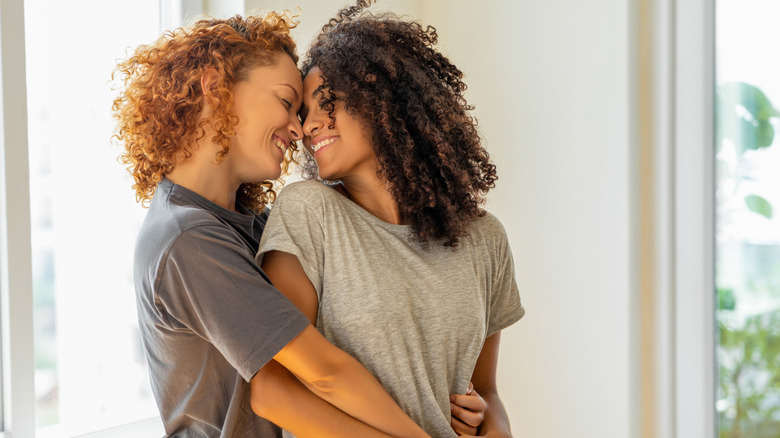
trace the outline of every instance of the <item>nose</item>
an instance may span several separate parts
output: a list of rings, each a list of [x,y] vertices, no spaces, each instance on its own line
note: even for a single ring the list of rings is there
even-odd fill
[[[297,115],[293,115],[290,120],[290,122],[287,127],[293,141],[297,141],[303,139],[303,129]]]
[[[304,134],[308,136],[313,137],[322,129],[323,125],[322,121],[320,116],[311,111],[307,116],[304,121],[303,126]]]

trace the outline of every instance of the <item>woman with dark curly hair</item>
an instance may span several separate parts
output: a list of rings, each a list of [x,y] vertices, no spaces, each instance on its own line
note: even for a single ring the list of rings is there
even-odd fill
[[[188,28],[167,33],[151,45],[141,46],[116,68],[124,84],[112,108],[118,121],[116,136],[126,147],[121,159],[133,174],[137,198],[150,207],[137,240],[134,272],[140,330],[149,365],[152,387],[167,435],[182,437],[266,437],[282,435],[278,425],[304,436],[426,436],[358,362],[329,343],[294,305],[270,284],[254,259],[267,214],[264,204],[274,199],[273,180],[279,178],[302,131],[297,112],[301,105],[302,83],[290,30],[294,25],[289,15],[271,13],[263,17],[200,20]],[[336,423],[325,420],[338,408],[352,415]]]
[[[308,160],[305,166],[310,180],[294,183],[282,191],[271,212],[257,258],[275,285],[293,301],[329,340],[367,366],[408,414],[434,437],[483,434],[499,437],[511,436],[506,412],[498,396],[495,381],[500,331],[524,316],[514,275],[514,267],[505,230],[495,217],[481,208],[488,190],[494,187],[497,172],[482,145],[463,93],[466,88],[460,70],[434,48],[437,40],[435,29],[389,15],[373,16],[362,11],[371,2],[363,0],[332,18],[315,40],[304,64],[303,123]],[[484,399],[459,395],[468,392],[469,381]]]

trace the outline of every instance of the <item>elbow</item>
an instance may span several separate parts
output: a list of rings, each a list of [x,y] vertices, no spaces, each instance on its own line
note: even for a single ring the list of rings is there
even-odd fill
[[[303,381],[304,385],[313,392],[321,396],[328,396],[339,392],[346,384],[350,376],[359,370],[354,369],[360,364],[350,357],[346,360],[340,360],[332,362],[326,362],[316,375],[308,378]]]
[[[282,387],[282,380],[274,368],[275,363],[271,362],[262,368],[251,380],[250,404],[252,409],[255,414],[264,418],[269,419],[274,417],[275,413],[274,409],[278,404],[280,397],[284,397],[286,391]]]
[[[315,379],[309,380],[304,383],[309,388],[314,392],[321,394],[331,394],[337,392],[340,385],[340,377],[336,375],[325,375]]]

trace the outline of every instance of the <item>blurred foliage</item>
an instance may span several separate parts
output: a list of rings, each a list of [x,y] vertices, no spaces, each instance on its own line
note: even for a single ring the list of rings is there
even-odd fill
[[[759,196],[751,194],[752,195],[746,195],[744,199],[747,206],[750,210],[763,216],[771,220],[773,214],[773,210],[771,204],[765,199]]]
[[[733,289],[727,288],[718,288],[717,292],[718,310],[734,310],[735,308],[736,302]]]
[[[735,317],[739,299],[743,294],[760,295],[760,290],[752,280],[746,284],[748,290],[736,290],[728,285],[719,285],[717,290],[718,328],[719,341],[717,351],[719,392],[718,396],[719,438],[780,438],[780,309],[752,315],[745,318]],[[719,86],[716,93],[716,164],[719,186],[719,204],[724,204],[737,195],[741,182],[752,178],[748,151],[758,151],[772,146],[776,135],[771,119],[780,117],[780,113],[758,87],[742,82],[731,82]],[[750,193],[743,197],[745,208],[768,219],[773,217],[773,206],[761,195]],[[719,208],[719,212],[728,218],[734,211]],[[720,154],[727,145],[733,146],[733,153]]]
[[[761,90],[755,86],[742,82],[729,82],[718,87],[716,95],[717,132],[716,144],[719,149],[725,140],[730,140],[737,149],[737,153],[741,154],[748,150],[755,150],[768,147],[772,144],[774,137],[774,129],[769,119],[780,116],[780,114]]]
[[[738,327],[731,327],[723,321],[719,322],[719,342],[718,357],[720,365],[719,380],[721,398],[726,401],[727,406],[720,411],[720,438],[780,438],[780,310],[750,316]]]
[[[772,118],[780,117],[780,113],[761,90],[757,87],[743,82],[729,82],[718,87],[716,94],[716,157],[726,144],[733,145],[736,155],[736,162],[734,166],[730,166],[722,157],[718,157],[717,172],[721,180],[732,178],[738,181],[746,177],[746,172],[743,159],[745,152],[770,147],[773,143],[775,135],[775,130],[771,122]],[[766,199],[756,194],[750,194],[744,197],[745,206],[750,210],[771,220],[773,213],[772,206]]]

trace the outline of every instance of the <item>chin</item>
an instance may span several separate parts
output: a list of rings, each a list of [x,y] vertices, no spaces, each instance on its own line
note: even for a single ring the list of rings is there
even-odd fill
[[[335,172],[329,172],[327,168],[320,165],[320,163],[317,163],[317,170],[319,178],[323,179],[324,180],[334,180],[338,177],[333,173]]]
[[[333,175],[329,174],[325,172],[319,171],[318,174],[319,178],[325,181],[336,181],[338,178]]]
[[[271,174],[266,174],[262,176],[257,176],[254,180],[255,183],[260,183],[266,181],[273,181],[278,179],[281,175],[281,171],[279,171],[279,172]]]

